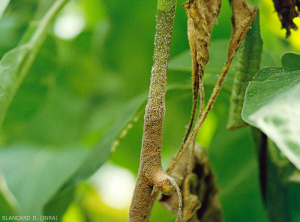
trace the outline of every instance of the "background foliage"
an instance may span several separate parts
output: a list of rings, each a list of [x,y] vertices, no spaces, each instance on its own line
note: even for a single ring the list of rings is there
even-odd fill
[[[0,215],[57,215],[60,221],[127,221],[129,202],[119,209],[109,206],[98,193],[97,185],[105,183],[99,179],[85,180],[95,173],[110,156],[108,166],[114,164],[128,169],[133,175],[137,174],[141,141],[144,108],[150,81],[155,27],[156,1],[127,1],[78,0],[70,1],[56,17],[53,24],[46,29],[48,34],[32,66],[10,105],[2,126],[0,140],[1,147],[0,152]],[[267,221],[259,186],[258,166],[254,140],[249,127],[233,131],[226,130],[230,95],[235,63],[233,63],[220,96],[199,133],[197,141],[206,147],[218,179],[221,192],[221,200],[226,221]],[[186,33],[186,19],[185,10],[180,6],[183,2],[178,1],[171,47],[171,59],[169,67],[163,145],[163,165],[167,165],[171,157],[180,146],[189,117],[192,104],[191,77],[191,61]],[[43,18],[53,1],[44,1],[30,0],[25,1],[11,0],[0,3],[0,18],[4,11],[0,24],[0,58],[20,44],[26,31],[33,20]],[[264,0],[261,4],[262,37],[264,44],[262,67],[281,66],[280,59],[283,53],[289,51],[300,52],[299,32],[293,32],[289,40],[284,39],[285,34],[274,11],[271,0]],[[213,31],[210,58],[205,77],[206,95],[210,95],[213,86],[226,60],[226,53],[231,31],[229,2],[223,1],[221,15]],[[175,217],[157,204],[152,215],[152,221],[173,221]],[[290,209],[291,221],[300,221],[300,216],[296,206],[300,205],[299,201],[291,198],[289,204],[295,207]],[[285,67],[298,68],[297,63],[288,64],[295,56],[287,53],[282,59]],[[296,195],[300,188],[296,186],[289,191],[290,196]],[[15,67],[13,61],[8,61],[8,67]],[[122,193],[129,192],[124,188],[120,187]],[[5,2],[10,3],[5,10]],[[61,25],[65,32],[60,30]],[[112,147],[114,152],[110,155]]]

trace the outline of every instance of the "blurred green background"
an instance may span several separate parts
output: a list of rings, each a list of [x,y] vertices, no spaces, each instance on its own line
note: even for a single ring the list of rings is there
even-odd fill
[[[8,111],[1,130],[0,141],[0,163],[1,171],[0,215],[58,216],[58,221],[71,222],[99,221],[114,222],[127,221],[129,206],[138,168],[142,134],[143,112],[149,86],[152,61],[155,29],[156,1],[127,1],[77,0],[68,2],[56,17],[48,31],[48,35],[24,81],[17,93]],[[229,73],[227,79],[214,107],[199,133],[197,141],[207,148],[221,191],[220,197],[224,212],[225,221],[267,221],[261,198],[258,176],[258,166],[253,142],[249,128],[232,131],[226,130],[230,94],[234,70],[234,66]],[[172,40],[167,94],[162,157],[164,169],[168,165],[170,158],[180,146],[190,115],[192,100],[189,48],[186,31],[186,13],[178,0]],[[274,10],[271,0],[263,0],[261,4],[261,24],[264,47],[262,66],[280,66],[280,56],[287,51],[300,52],[300,32],[293,32],[289,40],[284,39],[285,34]],[[38,11],[40,5],[46,5],[53,2],[49,0],[11,0],[0,21],[0,57],[18,45],[30,22]],[[211,49],[211,60],[206,71],[205,82],[207,98],[226,60],[228,42],[231,34],[230,11],[229,1],[224,1],[219,19],[213,30]],[[171,214],[157,203],[152,214],[151,221],[174,221],[175,215]],[[112,143],[105,142],[106,138],[112,142],[118,134],[118,142],[114,143],[116,149],[107,162]],[[83,180],[103,164],[99,171],[87,180]],[[124,125],[126,117],[131,121],[129,125]],[[64,192],[56,193],[63,187],[67,187]],[[300,18],[294,20],[300,27]],[[93,150],[97,150],[98,157],[94,155]],[[299,212],[294,221],[299,220]]]

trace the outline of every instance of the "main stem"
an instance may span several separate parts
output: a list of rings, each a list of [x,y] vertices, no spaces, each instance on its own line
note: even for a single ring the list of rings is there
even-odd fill
[[[140,161],[140,165],[135,188],[129,213],[129,222],[140,222],[149,221],[151,193],[154,185],[158,187],[162,192],[169,195],[174,192],[175,188],[171,178],[162,171],[161,162],[162,136],[163,121],[165,112],[165,94],[167,75],[167,71],[172,33],[176,4],[176,0],[158,0],[156,28],[153,65],[152,69],[149,96],[144,119],[144,128]]]

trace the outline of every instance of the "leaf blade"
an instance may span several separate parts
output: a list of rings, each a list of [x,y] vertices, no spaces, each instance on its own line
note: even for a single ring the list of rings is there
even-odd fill
[[[21,45],[11,50],[4,55],[0,62],[0,81],[6,84],[1,84],[0,91],[0,102],[1,106],[0,113],[0,125],[2,125],[4,119],[8,108],[15,94],[29,70],[34,60],[46,37],[47,33],[47,28],[59,10],[63,7],[67,0],[56,0],[52,6],[45,15],[38,23],[33,26],[29,26],[28,30],[26,31],[24,35],[26,38],[20,41]]]
[[[263,131],[268,137],[272,139],[279,148],[298,169],[300,169],[300,138],[299,140],[300,125],[299,121],[300,117],[299,112],[297,112],[300,108],[300,70],[292,70],[278,67],[276,68],[265,68],[258,73],[254,81],[250,83],[247,89],[244,106],[242,113],[243,119],[250,124],[257,127]]]
[[[285,67],[293,69],[300,69],[300,54],[292,53],[286,53],[282,55],[281,62],[284,67]]]
[[[87,150],[80,147],[72,146],[72,149],[46,149],[43,147],[35,146],[31,144],[21,145],[16,144],[1,150],[0,154],[1,165],[9,188],[16,198],[19,204],[19,215],[37,216],[41,215],[43,205],[56,191],[63,182],[73,173],[83,160],[87,153]]]
[[[132,126],[136,122],[143,112],[146,102],[146,95],[141,95],[129,104],[125,111],[121,112],[119,117],[110,129],[105,133],[100,141],[96,146],[89,154],[85,160],[73,175],[65,182],[56,195],[58,195],[67,189],[72,187],[81,181],[87,178],[97,171],[108,158],[113,151],[115,150],[119,143],[119,140],[123,139],[126,135],[128,131]]]
[[[3,14],[7,7],[10,1],[11,0],[2,0],[0,3],[0,20],[1,18],[3,15]]]

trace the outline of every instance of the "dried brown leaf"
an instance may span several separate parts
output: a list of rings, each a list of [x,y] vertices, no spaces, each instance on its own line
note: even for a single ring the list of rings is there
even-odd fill
[[[168,169],[168,173],[172,171],[171,175],[183,192],[183,221],[191,221],[195,222],[200,221],[204,222],[213,221],[223,221],[222,216],[220,203],[218,199],[218,190],[216,187],[213,174],[209,164],[208,158],[203,148],[199,146],[195,146],[195,159],[191,161],[190,156],[190,150],[186,149],[195,137],[199,129],[217,96],[233,58],[248,30],[255,16],[257,9],[253,7],[241,0],[232,0],[232,9],[233,13],[232,20],[233,28],[232,35],[228,50],[228,59],[219,80],[209,101],[204,113],[200,112],[195,128],[184,144],[177,156]],[[211,36],[212,28],[218,16],[220,8],[221,1],[217,0],[210,1],[206,0],[191,0],[184,5],[187,11],[188,19],[188,33],[193,61],[193,76],[197,76],[199,71],[200,84],[204,73],[204,67],[208,61],[209,57],[209,43]],[[175,193],[170,196],[162,196],[160,202],[172,212],[176,212],[177,202],[178,199]],[[188,166],[190,162],[195,162],[192,173],[188,173]]]
[[[298,28],[294,22],[293,21],[294,18],[298,16],[299,16],[300,2],[299,0],[273,0],[274,6],[278,14],[278,16],[282,24],[282,28],[286,29],[286,38],[290,36],[291,32],[290,33],[290,29],[292,29],[296,31]],[[297,12],[296,7],[297,5],[298,10]]]
[[[198,100],[199,90],[200,79],[199,66],[197,62],[197,39],[193,20],[190,16],[189,9],[189,2],[187,2],[182,5],[186,8],[186,11],[188,19],[188,37],[189,43],[192,59],[192,72],[193,92],[193,104],[190,121],[184,138],[183,140],[183,144],[184,144],[191,130],[193,123],[197,107]]]
[[[196,222],[200,221],[205,222],[212,221],[216,222],[223,221],[222,217],[221,206],[218,197],[218,189],[215,183],[215,178],[209,163],[208,157],[204,149],[196,144],[195,149],[194,165],[192,173],[187,174],[187,167],[189,162],[190,150],[187,149],[171,174],[174,179],[182,191],[183,199],[183,213],[182,222]],[[163,195],[160,201],[170,212],[177,213],[177,194],[175,193],[170,196]]]
[[[188,17],[191,17],[193,21],[196,37],[197,58],[197,62],[199,65],[200,73],[200,77],[204,72],[204,68],[209,58],[209,48],[210,42],[213,26],[216,22],[218,18],[222,1],[222,0],[191,0],[183,5],[187,8]]]
[[[232,14],[233,14],[231,19],[232,23],[232,32],[231,39],[229,44],[228,53],[228,59],[232,58],[235,54],[246,34],[255,16],[257,9],[258,8],[254,7],[247,3],[242,0],[232,0],[231,3],[232,10]]]
[[[210,42],[213,26],[216,22],[219,15],[222,0],[205,0],[207,1],[199,0],[190,0],[182,5],[185,7],[188,20],[188,36],[192,60],[193,93],[193,104],[190,121],[185,136],[183,140],[182,148],[187,139],[192,127],[197,107],[198,102],[199,88],[200,90],[200,110],[199,114],[200,116],[204,108],[204,89],[202,80],[204,73],[204,68],[207,63],[209,59],[209,48]]]
[[[297,6],[299,12],[300,8],[300,0],[296,0],[295,3],[296,7]]]

